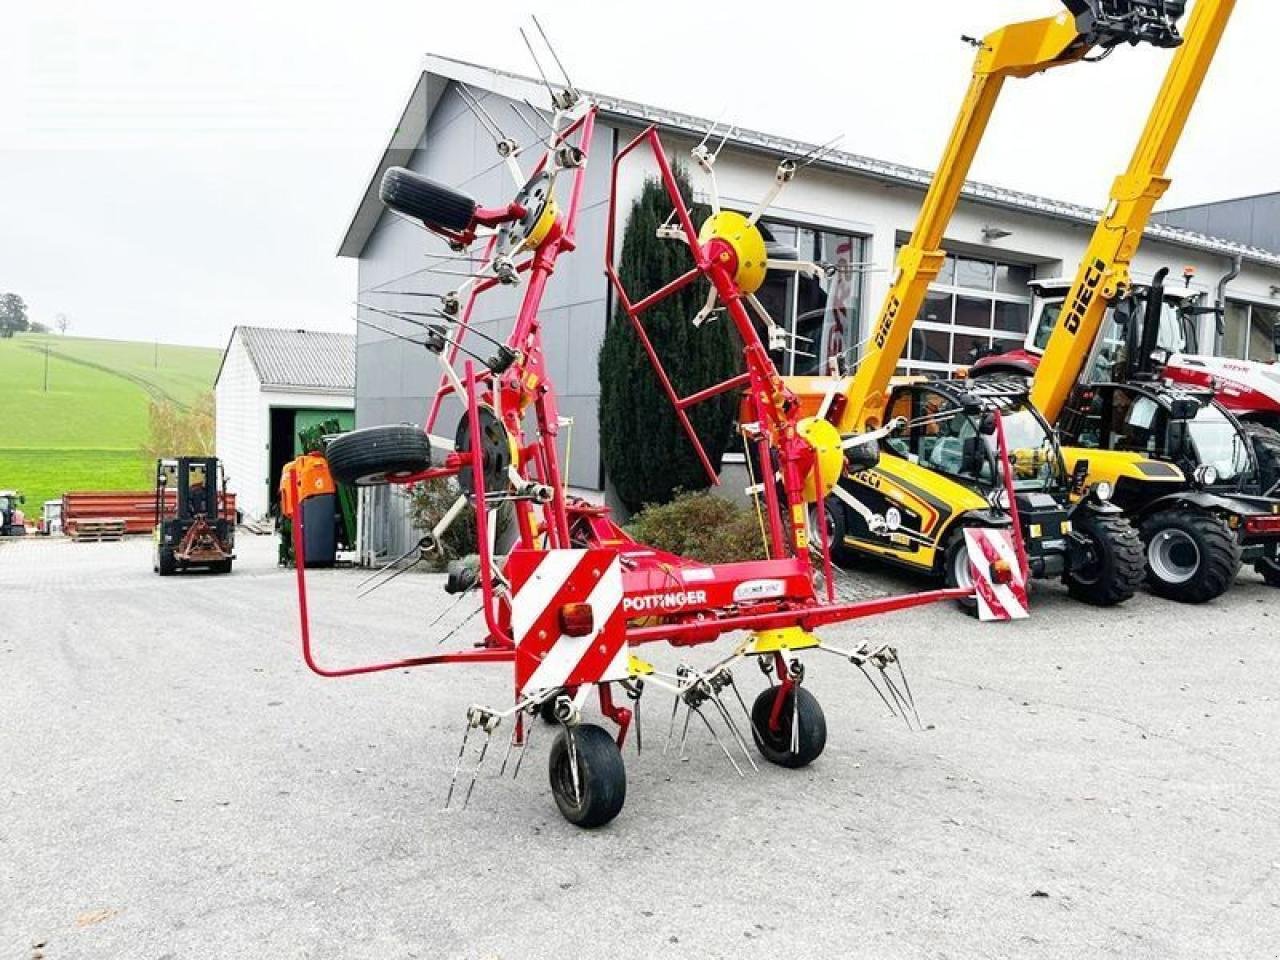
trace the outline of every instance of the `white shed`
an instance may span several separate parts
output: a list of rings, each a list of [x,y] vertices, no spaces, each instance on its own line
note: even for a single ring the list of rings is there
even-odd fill
[[[224,352],[215,384],[216,420],[216,454],[222,461],[230,489],[236,493],[238,506],[246,519],[257,520],[267,515],[276,500],[282,466],[299,454],[297,430],[320,421],[335,417],[344,430],[354,426],[355,336],[328,332],[236,326]]]

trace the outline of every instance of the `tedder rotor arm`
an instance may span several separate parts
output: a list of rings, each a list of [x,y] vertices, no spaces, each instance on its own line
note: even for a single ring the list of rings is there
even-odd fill
[[[844,391],[844,402],[836,423],[842,434],[877,425],[886,399],[888,385],[905,350],[911,326],[944,262],[943,239],[1006,78],[1027,77],[1051,68],[1080,61],[1095,47],[1111,48],[1122,43],[1148,42],[1162,47],[1179,42],[1174,24],[1184,5],[1182,0],[1064,0],[1069,10],[1053,17],[1011,24],[980,40],[971,81],[942,159],[929,188],[913,234],[898,254],[896,277],[876,321],[857,370]]]
[[[1032,401],[1050,423],[1056,421],[1085,367],[1110,303],[1127,294],[1130,284],[1129,267],[1141,241],[1155,203],[1162,197],[1171,182],[1164,176],[1234,8],[1236,0],[1197,0],[1186,28],[1183,42],[1173,59],[1127,170],[1115,180],[1108,203],[1091,239],[1035,375],[1031,395]]]

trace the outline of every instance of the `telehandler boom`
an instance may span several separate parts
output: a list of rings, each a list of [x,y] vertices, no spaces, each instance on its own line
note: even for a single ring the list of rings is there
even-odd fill
[[[1110,304],[1124,297],[1130,285],[1129,268],[1156,203],[1171,185],[1165,173],[1234,8],[1236,0],[1196,0],[1186,27],[1184,41],[1175,55],[1127,170],[1115,180],[1103,217],[1097,225],[1035,375],[1032,387],[1032,402],[1050,422],[1056,421],[1081,375]]]
[[[1185,8],[1185,0],[1064,0],[1067,11],[1051,17],[1011,24],[974,43],[978,50],[968,91],[909,242],[899,251],[895,278],[851,382],[844,391],[835,423],[843,434],[867,425],[878,426],[887,398],[887,389],[909,339],[911,326],[946,258],[941,244],[1006,78],[1024,77],[1082,60],[1096,48],[1108,50],[1123,43],[1150,43],[1159,47],[1175,47],[1182,41],[1175,25]]]

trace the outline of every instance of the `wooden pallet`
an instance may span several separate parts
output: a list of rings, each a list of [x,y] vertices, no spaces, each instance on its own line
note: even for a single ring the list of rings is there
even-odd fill
[[[126,533],[127,527],[127,521],[122,518],[83,518],[73,522],[68,529],[69,536],[76,542],[97,542],[122,540]]]

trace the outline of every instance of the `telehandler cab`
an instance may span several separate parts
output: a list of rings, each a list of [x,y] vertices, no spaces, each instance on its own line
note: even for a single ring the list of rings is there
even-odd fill
[[[905,421],[910,433],[886,437],[879,465],[867,470],[847,469],[829,502],[828,521],[838,559],[846,564],[861,552],[958,583],[968,568],[966,529],[1018,526],[1036,577],[1062,577],[1074,598],[1106,606],[1131,598],[1141,581],[1140,549],[1136,529],[1108,502],[1109,484],[1086,485],[1065,469],[1054,433],[1029,406],[1026,386],[1013,382],[977,389],[961,381],[890,386],[930,285],[945,262],[944,235],[1005,80],[1088,59],[1089,53],[1125,44],[1176,47],[1182,42],[1177,25],[1186,3],[1131,0],[1066,0],[1067,14],[1009,25],[980,40],[970,87],[910,240],[899,252],[895,279],[853,376],[842,381],[823,378],[793,381],[792,388],[812,403],[820,395],[819,416],[831,420],[842,434]],[[999,410],[1019,424],[1009,452],[1017,473],[1013,502],[1004,502],[1000,480],[983,453],[984,415]],[[858,501],[901,520],[895,528],[867,526],[855,506]],[[1180,483],[1183,477],[1168,464],[1150,463],[1152,482]]]
[[[1163,283],[1167,270],[1159,271],[1153,283],[1116,304],[1092,351],[1083,382],[1074,390],[1059,420],[1062,437],[1098,466],[1090,468],[1095,475],[1106,468],[1107,458],[1134,450],[1176,464],[1190,482],[1173,495],[1151,498],[1147,487],[1116,482],[1115,501],[1140,522],[1152,590],[1165,597],[1194,602],[1211,599],[1228,589],[1242,562],[1250,562],[1269,585],[1280,585],[1280,434],[1259,424],[1244,424],[1207,389],[1171,383],[1162,378],[1163,363],[1174,343],[1161,343],[1161,336],[1180,339],[1181,324],[1168,313]]]

